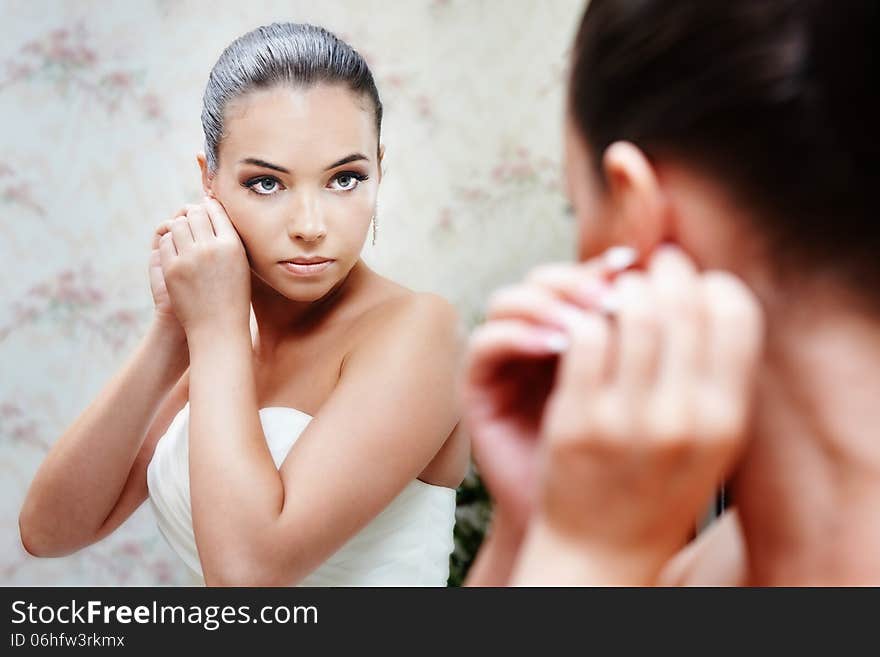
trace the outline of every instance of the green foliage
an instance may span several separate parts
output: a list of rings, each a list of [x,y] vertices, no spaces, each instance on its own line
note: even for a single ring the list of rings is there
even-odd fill
[[[457,490],[456,523],[454,529],[455,548],[450,557],[450,574],[447,586],[461,586],[483,540],[491,515],[491,500],[478,474],[472,464],[464,480]]]

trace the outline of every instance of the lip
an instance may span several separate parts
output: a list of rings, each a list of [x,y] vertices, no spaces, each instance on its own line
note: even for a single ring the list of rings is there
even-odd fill
[[[317,258],[297,258],[291,261],[283,261],[279,263],[287,272],[297,276],[313,276],[322,273],[336,261],[331,259]]]

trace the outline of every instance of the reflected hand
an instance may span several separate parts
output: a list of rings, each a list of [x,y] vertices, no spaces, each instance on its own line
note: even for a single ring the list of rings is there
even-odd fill
[[[555,538],[550,543],[575,545],[585,562],[621,564],[620,573],[643,573],[648,580],[686,541],[701,510],[736,462],[747,440],[755,377],[763,341],[763,316],[757,300],[741,280],[725,272],[699,272],[682,250],[669,246],[656,250],[646,271],[621,273],[606,298],[613,313],[586,312],[570,335],[571,345],[560,361],[559,373],[541,425],[541,492],[533,526]]]
[[[633,255],[619,250],[586,263],[544,265],[533,270],[522,284],[502,289],[493,295],[488,306],[487,321],[474,331],[470,340],[463,389],[464,414],[473,442],[473,454],[481,475],[493,498],[495,513],[516,534],[524,531],[534,505],[536,492],[538,435],[546,404],[553,386],[558,358],[569,342],[569,332],[579,323],[584,312],[593,308],[614,272],[631,264]]]

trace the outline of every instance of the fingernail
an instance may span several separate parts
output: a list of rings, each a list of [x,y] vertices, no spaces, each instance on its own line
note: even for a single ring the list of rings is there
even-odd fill
[[[600,311],[606,314],[614,314],[619,310],[621,303],[620,294],[612,289],[600,297],[597,304]]]
[[[558,333],[551,333],[544,338],[543,343],[551,353],[561,353],[567,350],[569,346],[569,340],[565,335]]]
[[[634,248],[626,246],[616,246],[608,249],[603,256],[606,266],[614,271],[623,271],[635,263],[638,259],[638,253]]]

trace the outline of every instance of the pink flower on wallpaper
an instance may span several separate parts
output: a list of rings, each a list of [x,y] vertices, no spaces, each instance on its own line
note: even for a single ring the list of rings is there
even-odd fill
[[[2,179],[2,187],[0,187],[0,198],[3,202],[20,205],[29,209],[41,216],[46,216],[46,209],[34,199],[31,192],[29,183],[21,180],[17,175],[14,169],[5,163],[0,162],[0,179]]]
[[[0,402],[0,419],[4,420],[8,420],[11,418],[16,418],[22,415],[21,409],[16,404],[6,401]]]
[[[127,541],[122,543],[119,549],[121,553],[127,556],[131,557],[136,558],[140,557],[143,553],[142,546],[138,542],[132,541]]]
[[[430,98],[426,94],[421,94],[415,98],[415,104],[417,112],[421,117],[427,118],[432,116],[432,108],[433,104]]]
[[[503,157],[501,162],[492,169],[491,176],[494,182],[501,183],[510,181],[519,182],[529,180],[533,180],[537,177],[537,173],[536,163],[531,162],[528,150],[522,147],[516,148],[511,156]]]
[[[16,182],[4,186],[2,192],[2,200],[7,203],[17,204],[28,208],[41,216],[46,216],[46,209],[33,198],[29,185],[26,183]]]
[[[60,94],[67,95],[73,88],[85,93],[111,113],[116,111],[123,102],[134,102],[141,106],[146,117],[153,120],[163,118],[159,97],[151,93],[139,93],[137,88],[143,76],[143,71],[117,67],[112,59],[107,57],[102,58],[91,45],[101,40],[90,33],[82,22],[71,28],[63,28],[54,30],[21,46],[17,54],[5,62],[6,77],[0,84],[0,88],[19,82],[48,82],[53,84]]]
[[[546,81],[537,91],[537,97],[540,98],[556,93],[566,88],[569,75],[570,67],[571,47],[565,51],[561,60],[553,64],[547,76]]]
[[[146,93],[141,99],[143,110],[146,116],[151,119],[163,119],[162,102],[159,96],[153,93]]]
[[[519,147],[505,149],[500,156],[500,161],[490,170],[490,176],[493,182],[498,184],[533,185],[558,194],[562,189],[559,183],[560,166],[558,162],[546,157],[534,157],[526,147],[518,146]]]
[[[95,557],[100,563],[111,571],[114,582],[118,585],[123,585],[130,581],[131,576],[136,566],[144,565],[147,572],[152,575],[156,584],[169,585],[175,583],[175,573],[173,567],[163,556],[150,560],[149,556],[157,539],[155,537],[147,540],[127,540],[121,543],[107,555],[95,553]]]
[[[150,571],[154,576],[156,583],[162,585],[170,585],[174,580],[172,566],[164,559],[158,559],[150,564]]]
[[[453,191],[453,204],[443,208],[434,224],[434,229],[438,234],[454,233],[458,224],[474,220],[480,221],[484,216],[492,216],[491,205],[508,202],[511,197],[539,194],[562,196],[564,189],[561,168],[558,162],[548,157],[535,155],[522,145],[509,145],[502,148],[494,165],[482,172],[476,172],[470,178],[467,186],[457,186]]]
[[[49,442],[41,436],[37,420],[28,416],[22,406],[13,401],[5,400],[0,403],[0,440],[8,441],[14,444],[21,444],[31,446],[42,452],[46,452],[50,447]]]
[[[365,43],[367,39],[363,36],[342,32],[337,35],[353,46],[364,58],[372,72],[383,104],[387,108],[401,106],[409,108],[421,119],[434,119],[434,101],[427,93],[415,93],[413,87],[412,76],[394,69],[395,64],[386,60],[380,60]]]
[[[441,210],[435,223],[435,228],[443,232],[447,232],[453,229],[453,211],[450,207],[446,206],[441,209]]]
[[[472,187],[459,187],[457,191],[458,197],[465,201],[471,203],[487,200],[492,197],[486,189],[479,187]]]
[[[143,310],[130,308],[106,309],[107,292],[94,282],[94,275],[91,265],[87,263],[78,270],[66,269],[58,272],[53,279],[42,281],[32,286],[23,297],[12,304],[11,320],[5,325],[0,325],[0,341],[13,332],[38,322],[47,322],[57,325],[62,333],[71,335],[82,329],[96,334],[115,350],[121,349],[137,333],[142,325]]]
[[[381,80],[381,85],[383,89],[392,89],[397,90],[403,88],[405,81],[404,77],[399,74],[392,74]]]

